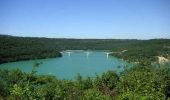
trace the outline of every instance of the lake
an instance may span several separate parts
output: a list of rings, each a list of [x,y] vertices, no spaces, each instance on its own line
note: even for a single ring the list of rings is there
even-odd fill
[[[113,57],[107,55],[106,52],[102,51],[64,51],[62,52],[63,56],[60,58],[51,58],[38,60],[34,60],[22,61],[0,64],[0,68],[3,69],[17,69],[17,68],[25,72],[31,72],[33,66],[35,62],[42,62],[37,69],[37,73],[45,75],[43,74],[53,75],[60,79],[74,79],[78,73],[84,77],[84,76],[88,76],[92,77],[96,75],[97,74],[99,75],[109,70],[114,70],[118,72],[121,72],[119,71],[123,70],[123,66],[127,63],[120,59]]]

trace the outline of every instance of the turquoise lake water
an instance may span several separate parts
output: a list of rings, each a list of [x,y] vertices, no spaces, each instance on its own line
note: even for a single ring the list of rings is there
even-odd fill
[[[114,70],[118,72],[122,70],[124,65],[127,64],[122,60],[118,59],[114,57],[107,56],[105,52],[97,51],[85,52],[87,51],[71,51],[71,53],[66,52],[62,52],[63,56],[60,58],[55,58],[36,60],[22,61],[0,64],[0,68],[3,69],[17,69],[17,68],[25,72],[31,72],[33,66],[35,62],[42,62],[37,69],[37,73],[40,74],[47,74],[56,76],[57,78],[64,79],[74,79],[78,73],[83,76],[88,76],[92,77],[96,75],[97,74],[99,75],[109,70]]]

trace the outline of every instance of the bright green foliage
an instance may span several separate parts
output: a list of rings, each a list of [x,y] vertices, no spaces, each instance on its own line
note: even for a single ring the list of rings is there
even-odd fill
[[[13,96],[17,98],[18,96],[18,98],[23,96],[25,91],[20,87],[16,84],[15,83],[11,91],[11,95],[15,95]]]
[[[170,81],[170,75],[165,72],[166,71],[168,71],[164,68],[156,68],[152,66],[137,66],[133,68],[122,74],[120,78],[119,82],[117,85],[117,89],[120,95],[119,96],[120,99],[127,100],[164,100],[165,97],[164,92],[167,85],[168,85],[167,82]],[[170,67],[169,65],[168,67]],[[168,78],[169,76],[169,80]]]
[[[117,72],[109,71],[107,73],[103,73],[101,77],[101,80],[104,85],[110,89],[111,89],[111,90],[115,88],[117,83],[119,79],[118,75],[115,73]]]
[[[97,76],[96,77],[94,83],[94,87],[96,88],[106,95],[111,96],[114,100],[114,98],[116,94],[116,87],[118,80],[119,82],[119,76],[115,73],[117,72],[112,71],[108,71],[108,72],[102,74],[101,77]]]
[[[30,88],[28,84],[23,87],[19,86],[18,84],[14,84],[10,92],[11,98],[12,100],[12,98],[18,100],[19,99],[23,100],[22,99],[28,100],[33,99],[32,96],[32,91],[31,93]]]
[[[83,100],[112,100],[112,98],[108,96],[103,95],[101,92],[95,89],[90,89],[86,91],[85,92],[85,96],[84,94]]]
[[[88,77],[85,79],[82,78],[82,75],[81,77],[79,73],[76,78],[76,83],[75,81],[76,87],[77,87],[81,90],[83,90],[93,88],[93,82],[92,78]]]
[[[169,63],[162,65],[150,65],[140,63],[140,65],[137,65],[131,68],[126,70],[119,74],[113,71],[109,71],[104,73],[100,76],[98,75],[92,78],[88,77],[85,78],[79,75],[77,77],[75,80],[60,80],[53,76],[43,75],[36,75],[35,69],[30,73],[24,73],[19,70],[0,70],[0,98],[10,100],[35,100],[33,99],[40,100],[164,100],[166,91],[170,85],[170,65]]]

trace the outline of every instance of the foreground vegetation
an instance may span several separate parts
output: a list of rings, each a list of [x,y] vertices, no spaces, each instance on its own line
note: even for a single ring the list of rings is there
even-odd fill
[[[28,73],[21,72],[20,70],[15,70],[11,71],[7,70],[0,70],[0,99],[9,100],[46,100],[114,100],[164,100],[166,97],[169,90],[170,92],[170,65],[169,63],[162,65],[153,66],[149,64],[141,63],[131,68],[124,67],[124,71],[119,74],[113,71],[109,71],[100,75],[95,76],[97,77],[89,77],[83,78],[79,75],[73,80],[65,80],[57,79],[56,77],[47,75],[37,75],[35,69],[38,65],[37,63],[33,68],[32,72]]]

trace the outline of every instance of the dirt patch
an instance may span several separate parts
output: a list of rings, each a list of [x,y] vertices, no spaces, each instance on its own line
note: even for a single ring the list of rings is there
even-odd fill
[[[158,61],[160,64],[165,63],[170,61],[166,58],[162,56],[158,56]]]

